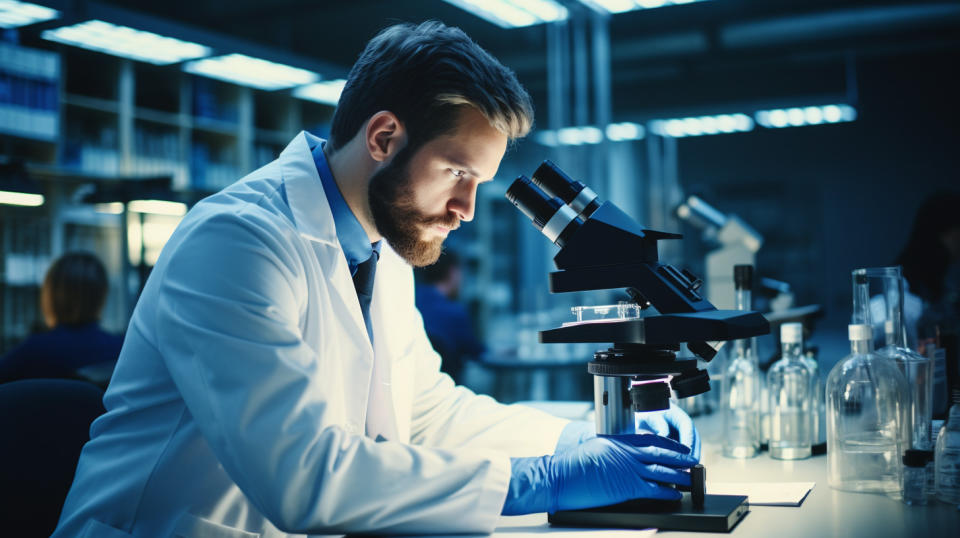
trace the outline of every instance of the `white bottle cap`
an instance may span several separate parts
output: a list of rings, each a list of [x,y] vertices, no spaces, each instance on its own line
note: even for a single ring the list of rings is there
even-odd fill
[[[850,324],[848,327],[849,341],[855,341],[872,340],[873,336],[872,332],[872,328],[870,325],[862,324]]]
[[[797,344],[802,343],[803,335],[803,327],[802,323],[794,322],[782,324],[781,327],[781,343],[788,344]]]

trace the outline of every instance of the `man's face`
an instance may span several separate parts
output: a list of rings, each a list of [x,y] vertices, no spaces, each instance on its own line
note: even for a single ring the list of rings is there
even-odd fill
[[[473,218],[477,186],[493,179],[506,150],[507,137],[492,127],[483,115],[471,107],[464,107],[453,131],[428,141],[413,152],[403,149],[371,178],[368,195],[371,212],[377,229],[401,257],[414,266],[423,266],[433,264],[440,255],[443,241],[449,232],[459,227],[460,221],[469,221]]]

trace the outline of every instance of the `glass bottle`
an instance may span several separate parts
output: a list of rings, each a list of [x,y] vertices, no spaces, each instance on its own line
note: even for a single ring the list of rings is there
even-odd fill
[[[873,311],[883,316],[884,346],[877,352],[894,360],[906,379],[908,391],[907,416],[903,425],[909,442],[905,447],[921,450],[929,450],[931,433],[933,382],[933,363],[931,359],[916,352],[908,347],[905,326],[903,322],[903,308],[905,297],[901,268],[897,266],[879,268],[859,269],[854,272],[880,281],[882,295],[871,299]],[[873,319],[875,326],[879,320]]]
[[[760,378],[754,338],[733,341],[724,376],[722,395],[723,433],[722,451],[724,456],[735,458],[750,458],[756,456],[760,448],[760,418],[759,414]],[[750,310],[752,301],[752,291],[753,269],[752,265],[737,265],[734,269],[735,290],[737,310]]]
[[[824,383],[821,378],[819,364],[814,357],[813,351],[804,352],[803,361],[807,366],[811,373],[811,391],[813,402],[811,409],[811,435],[812,455],[823,454],[826,452],[826,428],[825,405]]]
[[[902,459],[903,466],[902,485],[902,502],[908,505],[923,505],[927,504],[927,496],[925,491],[926,481],[926,465],[931,457],[928,451],[909,449],[904,452]]]
[[[785,323],[781,327],[782,358],[772,365],[767,374],[767,386],[769,394],[770,428],[769,451],[772,458],[790,460],[807,458],[811,456],[812,442],[812,419],[816,403],[813,392],[812,373],[803,360],[803,326],[799,323]]]
[[[845,491],[899,493],[901,485],[901,457],[903,450],[901,425],[907,394],[904,377],[892,360],[872,351],[872,328],[870,324],[855,323],[848,326],[852,353],[836,364],[829,374],[826,385],[828,432],[828,481],[831,487]]]
[[[956,505],[960,504],[960,389],[953,389],[953,404],[950,409],[947,420],[942,426],[937,440],[935,454],[935,478],[937,498],[945,502]]]

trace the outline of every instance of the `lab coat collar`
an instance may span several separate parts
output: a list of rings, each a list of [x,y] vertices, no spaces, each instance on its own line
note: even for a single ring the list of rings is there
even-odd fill
[[[322,143],[322,139],[302,130],[280,154],[280,159],[287,201],[293,215],[295,226],[302,236],[315,241],[339,246],[334,221],[312,154],[311,149]]]

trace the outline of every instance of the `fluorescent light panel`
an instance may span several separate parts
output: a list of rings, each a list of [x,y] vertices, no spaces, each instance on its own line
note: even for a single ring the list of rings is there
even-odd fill
[[[763,110],[756,112],[755,117],[757,123],[764,127],[773,128],[793,127],[831,123],[851,122],[857,118],[857,110],[851,106],[844,104],[832,104],[820,106],[792,107],[791,108]]]
[[[99,20],[92,20],[81,23],[44,31],[41,35],[44,39],[157,65],[166,65],[206,56],[212,52],[210,48],[193,42],[189,42]]]
[[[34,207],[42,205],[44,202],[44,196],[40,194],[36,194],[10,191],[4,191],[0,190],[0,204],[23,206],[29,206]]]
[[[292,93],[296,97],[321,103],[331,105],[336,105],[347,81],[344,79],[337,79],[333,80],[323,81],[295,88]]]
[[[727,114],[655,120],[650,122],[650,131],[658,135],[679,138],[690,136],[699,136],[751,131],[754,127],[754,120],[745,114],[737,113],[735,114]]]
[[[235,53],[222,56],[201,59],[189,62],[183,67],[186,72],[265,90],[276,90],[289,88],[315,82],[319,79],[319,75],[310,71],[241,54]]]
[[[564,6],[552,0],[443,0],[448,3],[471,13],[503,28],[511,28],[524,27],[549,22],[564,20],[568,17],[568,11]]]
[[[186,214],[188,208],[184,203],[161,200],[154,200],[133,200],[128,203],[128,210],[131,212],[153,214],[159,215],[182,216]]]
[[[543,145],[554,147],[559,146],[573,146],[597,144],[606,139],[614,142],[618,141],[637,140],[644,138],[645,130],[642,125],[630,122],[611,123],[603,129],[593,126],[568,127],[557,130],[548,130],[538,131],[535,136],[536,140]]]
[[[0,28],[15,28],[54,19],[60,16],[57,10],[31,3],[12,0],[0,0]]]
[[[620,13],[642,9],[651,9],[675,5],[679,5],[688,4],[706,0],[578,0],[583,4],[598,11],[612,13]]]

